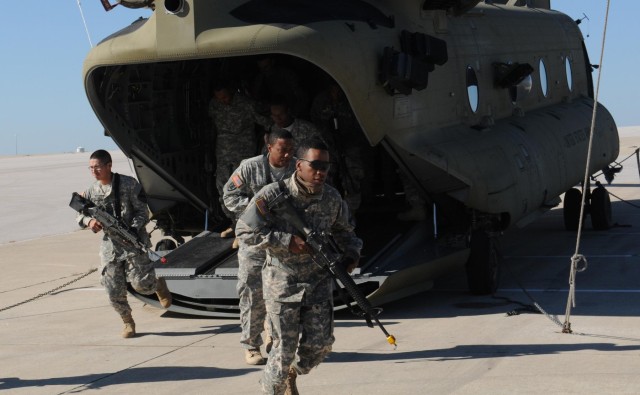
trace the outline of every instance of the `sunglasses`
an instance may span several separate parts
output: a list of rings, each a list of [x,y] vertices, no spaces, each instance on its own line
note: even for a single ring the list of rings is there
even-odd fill
[[[331,162],[318,160],[309,161],[309,160],[301,158],[296,158],[296,160],[304,161],[309,163],[310,167],[314,170],[321,171],[327,171],[329,170],[331,166]]]

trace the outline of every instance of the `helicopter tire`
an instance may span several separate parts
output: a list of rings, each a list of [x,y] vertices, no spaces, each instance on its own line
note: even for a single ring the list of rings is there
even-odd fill
[[[592,226],[594,230],[607,230],[611,228],[612,224],[612,215],[610,198],[606,189],[602,186],[598,186],[591,192],[590,206],[590,210]]]
[[[470,250],[470,254],[466,264],[467,281],[469,290],[472,294],[479,295],[487,295],[494,294],[498,287],[502,258],[496,240],[488,235],[485,231],[479,230],[472,233],[469,246]]]
[[[177,246],[175,242],[173,240],[169,239],[163,239],[156,243],[155,250],[156,251],[171,251],[178,247]]]
[[[565,193],[563,201],[563,213],[565,229],[568,231],[577,231],[579,226],[580,215],[582,198],[582,193],[579,189],[575,188],[571,188]]]

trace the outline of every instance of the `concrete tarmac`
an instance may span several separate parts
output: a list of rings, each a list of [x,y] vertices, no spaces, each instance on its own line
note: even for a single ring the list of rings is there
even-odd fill
[[[395,351],[378,328],[370,328],[346,312],[337,312],[334,351],[316,370],[297,379],[300,394],[454,394],[458,395],[497,394],[640,394],[640,264],[638,237],[640,233],[639,171],[633,155],[608,190],[623,201],[611,196],[615,227],[607,231],[594,231],[587,216],[577,251],[587,259],[587,269],[576,274],[576,306],[570,310],[569,321],[573,334],[565,334],[556,322],[565,323],[571,257],[576,250],[577,233],[564,231],[562,210],[558,207],[524,229],[507,232],[501,241],[504,261],[500,288],[494,297],[469,295],[462,270],[438,281],[432,290],[385,305],[380,320],[399,343]],[[76,229],[73,210],[67,206],[72,191],[82,191],[90,184],[87,153],[0,158],[0,185],[2,189],[0,255],[0,392],[12,394],[69,394],[74,393],[127,394],[259,394],[262,368],[244,364],[238,320],[179,316],[146,305],[130,296],[139,335],[132,339],[121,339],[122,322],[110,306],[96,272],[57,290],[57,288],[98,266],[98,235]],[[621,128],[621,161],[640,146],[640,128]],[[114,171],[131,174],[125,157],[114,152]],[[549,314],[537,314],[527,308],[535,302]],[[6,309],[44,293],[41,298]]]

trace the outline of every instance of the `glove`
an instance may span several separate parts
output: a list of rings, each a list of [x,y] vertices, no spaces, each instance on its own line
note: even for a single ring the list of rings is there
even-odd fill
[[[349,257],[345,257],[341,262],[342,265],[349,274],[358,266],[359,260],[360,259],[356,259]]]

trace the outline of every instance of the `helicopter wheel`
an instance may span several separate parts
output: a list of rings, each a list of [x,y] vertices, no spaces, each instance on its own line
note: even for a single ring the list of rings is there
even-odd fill
[[[177,247],[175,242],[173,240],[169,239],[163,239],[156,243],[155,250],[156,251],[171,251],[175,249]]]
[[[565,229],[569,231],[577,231],[579,226],[580,215],[582,198],[582,193],[579,189],[575,188],[571,188],[565,193],[563,203],[563,215],[564,219]]]
[[[467,281],[470,292],[476,295],[483,295],[494,294],[498,287],[500,270],[502,259],[497,242],[495,237],[490,237],[485,231],[479,230],[472,233],[469,247],[470,249],[470,254],[466,264]]]
[[[602,186],[598,186],[591,192],[590,206],[590,210],[592,225],[595,230],[607,230],[611,228],[612,224],[612,215],[610,198],[606,189]]]

